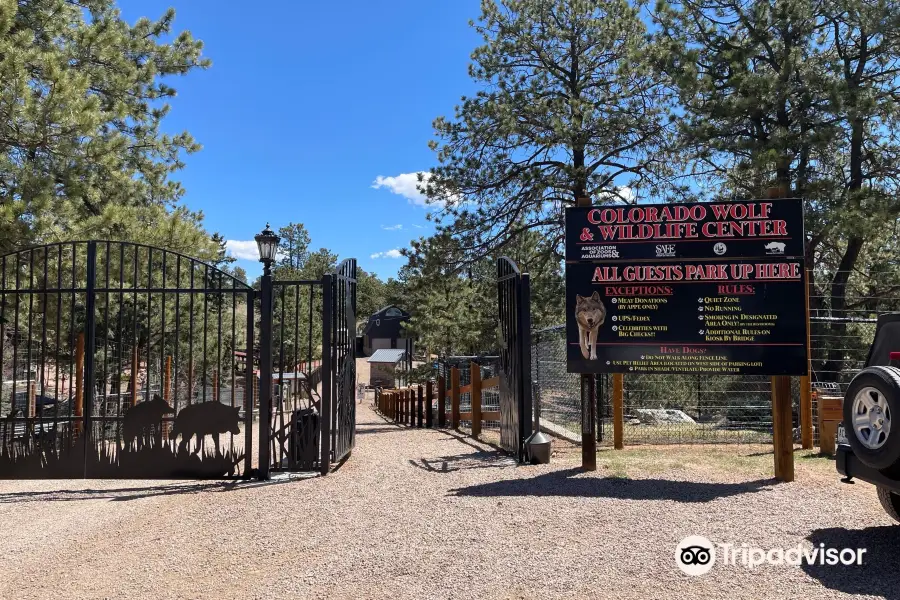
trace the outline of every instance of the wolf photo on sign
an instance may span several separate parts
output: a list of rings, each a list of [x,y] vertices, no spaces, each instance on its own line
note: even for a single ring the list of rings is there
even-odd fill
[[[589,360],[597,360],[596,347],[597,337],[600,327],[604,325],[607,313],[606,307],[600,297],[599,293],[595,291],[592,295],[585,297],[577,295],[575,311],[575,318],[578,325],[580,349],[583,357]]]

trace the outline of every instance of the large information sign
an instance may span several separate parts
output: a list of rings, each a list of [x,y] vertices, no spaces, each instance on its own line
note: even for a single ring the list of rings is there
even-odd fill
[[[713,211],[714,204],[672,205],[645,208],[667,209],[673,218],[688,215],[690,220],[680,222],[685,230],[701,232],[697,238],[631,240],[607,243],[618,256],[607,258],[568,258],[566,272],[568,371],[579,373],[643,373],[805,375],[807,371],[805,286],[803,247],[802,205],[799,200],[743,202],[744,210]],[[567,257],[580,256],[587,233],[597,233],[582,221],[588,211],[606,208],[577,208],[567,211]],[[720,228],[718,214],[762,220],[775,216],[776,225],[766,226],[779,235],[752,240],[756,235],[735,235],[762,231],[763,225],[742,228],[739,220]],[[729,241],[717,241],[707,234],[726,229],[735,234]],[[674,247],[657,259],[657,245]],[[639,216],[628,208],[621,215],[630,220]],[[699,256],[698,248],[707,248],[707,256]]]

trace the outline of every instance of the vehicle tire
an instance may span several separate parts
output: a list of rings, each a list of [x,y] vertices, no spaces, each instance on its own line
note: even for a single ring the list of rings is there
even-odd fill
[[[852,381],[845,396],[843,404],[843,418],[849,444],[859,460],[871,468],[893,471],[900,466],[900,421],[892,424],[892,416],[897,415],[900,420],[900,369],[886,366],[875,366],[863,369]]]
[[[878,485],[877,490],[877,495],[880,502],[887,514],[896,521],[900,523],[900,495],[887,488]]]

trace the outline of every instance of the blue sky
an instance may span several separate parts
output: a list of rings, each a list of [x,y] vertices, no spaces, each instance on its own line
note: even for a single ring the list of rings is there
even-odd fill
[[[279,0],[255,4],[206,0],[119,0],[123,15],[131,23],[140,16],[159,17],[170,5],[176,9],[175,31],[188,30],[205,43],[205,55],[213,61],[212,68],[170,80],[178,92],[163,128],[170,133],[187,129],[203,146],[203,151],[186,157],[186,168],[177,175],[187,190],[184,201],[191,209],[204,211],[207,229],[222,233],[238,255],[256,256],[250,240],[270,220],[274,228],[292,221],[305,223],[315,248],[326,247],[343,257],[358,257],[360,266],[383,277],[393,276],[405,260],[393,256],[411,240],[432,230],[415,189],[415,172],[429,169],[436,160],[426,143],[433,137],[432,120],[439,115],[450,116],[460,97],[476,91],[467,73],[470,53],[481,40],[467,22],[479,16],[479,0],[391,0],[384,2],[352,0],[336,3]],[[260,271],[254,259],[239,261],[252,277]]]

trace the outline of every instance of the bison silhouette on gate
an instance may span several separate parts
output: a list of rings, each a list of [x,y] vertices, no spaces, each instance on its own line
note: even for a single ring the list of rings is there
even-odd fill
[[[189,443],[193,437],[197,435],[197,443],[193,454],[199,454],[206,435],[211,435],[214,441],[216,454],[220,454],[219,443],[219,435],[226,433],[239,434],[240,408],[228,406],[214,400],[188,406],[180,410],[177,415],[169,438],[175,440],[179,434],[183,437],[179,447],[179,452],[186,452]]]
[[[161,423],[164,415],[174,413],[172,407],[156,393],[151,400],[138,403],[128,409],[123,418],[123,436],[126,449],[131,449],[136,441],[138,450],[150,445],[153,429],[157,431],[158,442],[161,442]]]

